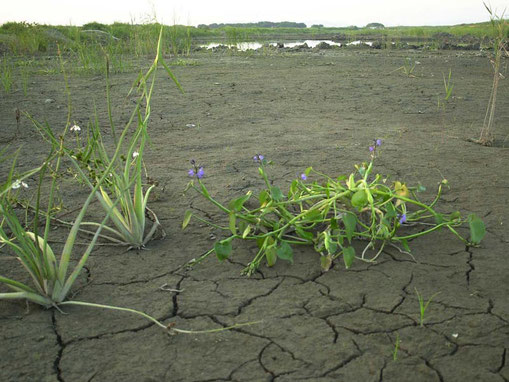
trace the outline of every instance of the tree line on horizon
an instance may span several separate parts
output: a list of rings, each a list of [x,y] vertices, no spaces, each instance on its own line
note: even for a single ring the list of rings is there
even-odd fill
[[[203,24],[199,24],[197,28],[208,29],[214,29],[226,27],[251,28],[257,28],[255,27],[262,28],[307,28],[306,24],[304,23],[291,22],[287,21],[279,22],[262,21],[254,23],[221,23]]]

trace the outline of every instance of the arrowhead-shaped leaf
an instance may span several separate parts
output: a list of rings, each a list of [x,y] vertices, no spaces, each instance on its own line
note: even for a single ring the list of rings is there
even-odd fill
[[[349,212],[344,214],[343,213],[342,219],[345,226],[345,228],[346,236],[349,242],[351,242],[357,223],[357,218],[355,214]]]
[[[483,222],[477,215],[473,214],[472,214],[468,216],[468,220],[470,229],[470,239],[473,244],[479,244],[485,235],[486,231],[485,226]]]
[[[217,258],[221,261],[226,260],[224,259],[228,258],[232,251],[232,248],[231,241],[217,241],[214,246],[214,250],[216,253]]]
[[[277,249],[277,256],[281,259],[286,260],[293,264],[293,251],[291,247],[287,242],[283,241]]]
[[[348,269],[351,265],[353,262],[355,258],[355,249],[352,247],[347,247],[343,249],[343,257],[346,269],[347,268]]]

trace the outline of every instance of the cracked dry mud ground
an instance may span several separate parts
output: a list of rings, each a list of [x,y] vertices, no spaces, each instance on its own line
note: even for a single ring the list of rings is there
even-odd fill
[[[189,58],[198,65],[173,67],[186,92],[182,96],[162,73],[156,86],[151,127],[152,145],[145,157],[150,175],[159,182],[151,207],[158,213],[168,237],[150,242],[146,250],[126,252],[120,248],[101,246],[94,250],[74,297],[80,300],[140,309],[182,329],[208,329],[259,320],[263,323],[213,334],[168,336],[146,320],[125,313],[66,306],[66,315],[20,302],[0,302],[0,381],[509,381],[509,275],[507,217],[509,213],[508,148],[484,148],[466,141],[476,136],[483,119],[492,80],[488,58],[465,52],[340,51],[303,53],[269,56],[238,56],[199,54]],[[211,248],[210,230],[194,222],[186,232],[179,230],[184,211],[191,205],[218,220],[221,216],[195,194],[182,195],[191,157],[205,166],[207,186],[221,202],[262,187],[251,157],[260,152],[275,162],[269,173],[283,189],[309,165],[331,175],[349,172],[354,164],[367,159],[366,148],[374,137],[384,139],[376,171],[414,184],[419,180],[431,192],[444,176],[451,186],[437,207],[444,212],[476,213],[485,220],[488,232],[480,248],[466,248],[448,232],[439,232],[410,243],[417,261],[389,248],[375,265],[357,263],[348,271],[339,263],[323,274],[316,254],[309,247],[296,250],[294,266],[280,261],[271,269],[264,266],[250,279],[239,274],[256,251],[251,243],[235,243],[232,260],[220,263],[211,257],[191,270],[181,266]],[[56,127],[65,124],[66,102],[61,76],[33,75],[27,99],[20,90],[0,98],[0,141],[14,149],[21,146],[20,169],[34,167],[46,151],[25,118],[17,131],[14,110],[17,106]],[[73,74],[70,79],[74,121],[85,126],[96,102],[100,120],[107,121],[102,77]],[[115,117],[120,122],[125,121],[133,104],[124,98],[136,72],[112,75]],[[497,106],[496,135],[502,141],[509,133],[509,82],[501,81]],[[442,75],[452,69],[455,97],[443,112],[437,110],[437,97],[443,93]],[[80,203],[85,192],[67,179],[62,192],[67,208]],[[425,314],[425,327],[419,327],[416,288],[426,299],[438,292]],[[409,56],[419,61],[414,79],[393,71]],[[2,248],[0,274],[24,276],[14,261],[8,260]],[[392,358],[397,337],[401,341],[396,362]],[[60,227],[55,233],[60,238],[66,231]],[[179,292],[160,290],[163,284]]]

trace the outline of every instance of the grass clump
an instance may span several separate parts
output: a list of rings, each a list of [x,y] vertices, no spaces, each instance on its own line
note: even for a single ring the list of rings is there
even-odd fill
[[[452,81],[452,71],[450,68],[447,80],[445,74],[443,74],[444,94],[443,98],[438,98],[438,103],[437,101],[438,109],[443,109],[441,110],[445,111],[447,103],[448,103],[452,96],[454,85]]]
[[[254,195],[252,191],[224,205],[212,197],[203,182],[204,170],[193,161],[193,167],[188,174],[194,178],[186,189],[194,189],[228,216],[228,226],[222,226],[196,215],[189,210],[184,217],[183,228],[188,225],[192,217],[226,233],[227,237],[216,242],[213,248],[194,263],[200,261],[214,252],[220,261],[228,258],[232,252],[232,242],[236,239],[255,241],[259,251],[243,271],[250,276],[264,260],[268,266],[273,266],[279,258],[293,263],[293,246],[300,245],[312,246],[319,255],[322,268],[328,270],[335,259],[342,258],[346,268],[351,267],[355,260],[375,262],[386,246],[390,245],[411,256],[409,244],[411,240],[441,229],[447,229],[466,245],[478,245],[484,235],[484,224],[474,213],[467,218],[462,218],[459,212],[447,214],[437,212],[434,208],[440,198],[443,186],[447,184],[446,179],[439,184],[437,193],[431,204],[419,200],[418,193],[424,190],[423,186],[411,187],[400,181],[389,183],[386,177],[379,174],[373,175],[373,164],[382,140],[376,139],[370,148],[371,162],[357,165],[354,173],[333,178],[310,167],[292,182],[289,190],[286,194],[268,179],[268,162],[262,155],[255,155],[254,160],[259,166],[258,171],[267,187],[257,194],[257,200],[251,203]],[[470,227],[470,239],[463,238],[457,229],[468,223]],[[354,241],[366,243],[361,253],[356,252]],[[316,181],[308,181],[310,176],[317,177]],[[369,255],[371,249],[375,254]]]
[[[12,89],[13,81],[14,83],[12,72],[13,74],[13,66],[9,59],[8,60],[6,56],[4,56],[1,61],[0,68],[1,72],[0,73],[0,81],[2,85],[3,89],[5,93],[10,93]]]
[[[509,23],[507,19],[504,19],[504,14],[498,17],[491,7],[484,3],[487,10],[490,15],[490,19],[492,31],[491,35],[493,40],[493,56],[489,59],[493,67],[493,80],[492,87],[484,120],[479,139],[473,141],[485,146],[491,146],[493,143],[493,132],[495,121],[495,112],[497,97],[499,82],[503,76],[500,71],[501,59],[504,54],[509,57],[509,53],[507,47],[509,40]]]
[[[67,299],[70,292],[103,230],[108,219],[118,213],[117,205],[124,203],[129,194],[128,187],[121,190],[104,205],[105,215],[101,222],[94,224],[97,228],[85,250],[79,255],[77,263],[71,271],[71,258],[77,255],[75,243],[84,221],[85,215],[92,201],[103,193],[104,185],[113,183],[108,179],[110,174],[115,168],[121,155],[122,144],[127,135],[129,125],[124,128],[116,143],[115,151],[108,162],[104,162],[103,171],[95,177],[93,184],[89,181],[91,189],[71,227],[59,255],[50,244],[50,236],[56,191],[58,186],[57,181],[64,158],[70,160],[76,170],[85,179],[89,180],[82,167],[82,163],[64,143],[66,134],[71,130],[78,134],[79,128],[75,125],[70,127],[68,115],[68,122],[63,132],[56,137],[49,126],[43,125],[32,119],[39,131],[50,144],[50,152],[41,166],[14,180],[15,160],[6,181],[0,190],[0,242],[10,249],[15,258],[19,260],[32,281],[32,285],[0,275],[0,282],[8,287],[11,291],[0,294],[0,299],[24,299],[49,308],[53,307],[59,309],[64,305],[78,305],[111,309],[130,312],[143,316],[166,330],[168,327],[149,315],[132,309],[117,307]],[[12,192],[21,186],[25,187],[24,178],[39,173],[39,178],[36,199],[34,220],[27,227],[21,222],[12,206]],[[41,198],[44,180],[50,177],[49,194],[46,209],[42,209]],[[144,98],[147,102],[147,108],[150,109],[150,93],[142,92],[134,115],[140,116],[139,105]],[[148,122],[149,112],[139,125],[135,136],[144,133]],[[145,203],[140,203],[135,196],[135,207],[136,219],[140,219],[139,213],[144,211]],[[90,153],[97,144],[96,135],[88,144],[86,152]],[[158,64],[159,50],[156,59],[144,78],[148,78]],[[130,183],[137,182],[141,174],[141,166],[136,166],[137,176]],[[180,330],[172,328],[176,333]]]
[[[0,185],[0,245],[8,247],[11,253],[21,264],[26,271],[29,282],[0,275],[0,283],[6,286],[10,292],[0,292],[0,300],[23,299],[45,307],[59,310],[66,305],[76,305],[134,313],[149,320],[165,330],[168,334],[181,333],[192,334],[217,332],[252,324],[253,322],[208,330],[194,331],[175,328],[173,324],[165,325],[155,318],[143,312],[134,309],[68,299],[69,295],[99,237],[106,237],[100,233],[104,230],[118,235],[120,242],[137,247],[143,246],[152,236],[159,224],[154,213],[155,224],[149,232],[145,234],[145,214],[148,209],[146,205],[151,186],[144,194],[142,187],[142,156],[146,142],[151,100],[158,66],[162,65],[180,89],[179,84],[162,58],[161,49],[162,29],[158,40],[156,57],[148,71],[137,78],[139,95],[137,103],[129,121],[117,138],[112,121],[108,94],[108,107],[115,146],[113,154],[109,156],[103,144],[98,125],[92,126],[85,144],[78,152],[66,146],[66,135],[73,132],[79,144],[80,126],[70,124],[71,105],[69,100],[67,123],[63,131],[55,135],[50,126],[42,124],[31,118],[36,127],[50,146],[50,152],[41,166],[19,176],[15,176],[15,159],[4,185]],[[55,211],[54,207],[63,160],[69,160],[80,177],[91,189],[71,226],[59,254],[50,244],[50,234]],[[34,216],[31,224],[23,224],[13,206],[16,199],[13,193],[21,187],[28,187],[24,179],[39,174]],[[76,239],[84,224],[97,227],[91,240],[75,261],[78,252]],[[104,218],[98,223],[83,220],[94,198],[98,198],[104,210]],[[133,158],[132,162],[127,159],[123,170],[120,166],[124,144],[128,140],[127,158]],[[46,208],[42,207],[42,195],[49,177],[49,193]],[[138,124],[131,139],[127,139],[133,120]],[[116,229],[106,226],[109,219],[113,221]],[[70,98],[66,74],[64,70],[67,94]],[[5,149],[0,152],[0,161],[4,160]],[[91,166],[92,162],[98,164],[96,172]],[[134,186],[134,193],[129,192]]]

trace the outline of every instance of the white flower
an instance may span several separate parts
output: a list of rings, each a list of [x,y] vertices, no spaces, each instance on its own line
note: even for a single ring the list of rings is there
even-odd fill
[[[132,155],[133,158],[135,158],[139,156],[139,152],[135,151],[134,151]]]
[[[457,333],[452,333],[452,337],[455,338],[456,338],[460,335]]]
[[[70,131],[76,132],[80,132],[81,130],[81,129],[78,125],[74,124],[74,125],[70,127]]]
[[[25,182],[18,179],[13,184],[12,182],[11,188],[13,189],[17,189],[21,187],[28,188],[28,184]]]

